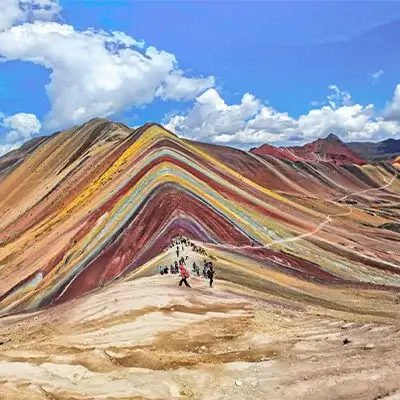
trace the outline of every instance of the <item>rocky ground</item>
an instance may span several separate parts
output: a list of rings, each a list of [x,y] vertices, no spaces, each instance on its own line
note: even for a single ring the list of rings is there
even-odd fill
[[[391,400],[400,399],[400,326],[398,318],[379,318],[375,316],[327,312],[320,307],[265,294],[220,279],[224,273],[219,275],[214,288],[210,289],[204,278],[190,277],[191,289],[178,286],[179,277],[154,275],[157,262],[173,259],[173,252],[169,251],[147,265],[133,276],[82,298],[37,313],[3,318],[0,322],[0,399],[64,399],[205,399],[209,400],[278,399],[346,399]],[[189,263],[203,259],[191,253]],[[387,301],[376,295],[375,303]]]

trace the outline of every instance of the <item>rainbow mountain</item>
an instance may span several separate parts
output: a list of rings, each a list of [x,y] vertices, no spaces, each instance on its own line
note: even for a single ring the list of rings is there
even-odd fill
[[[372,290],[397,290],[400,285],[399,272],[400,268],[399,233],[387,227],[400,222],[400,164],[381,162],[363,165],[350,164],[312,163],[299,159],[295,161],[260,155],[232,148],[182,139],[157,124],[149,123],[135,130],[104,119],[94,119],[85,124],[42,139],[0,159],[0,311],[1,315],[34,310],[71,299],[113,283],[163,252],[173,238],[181,234],[232,257],[248,262],[254,260],[264,268],[300,282],[311,282],[319,287],[368,288]]]

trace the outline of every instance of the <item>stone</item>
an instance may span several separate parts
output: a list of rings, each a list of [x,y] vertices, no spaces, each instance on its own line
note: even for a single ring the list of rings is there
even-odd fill
[[[364,349],[369,350],[376,348],[374,347],[376,346],[372,343],[369,343],[365,345],[364,348]]]
[[[346,337],[343,341],[343,345],[347,345],[345,344],[352,343],[350,342],[352,341],[347,338]]]
[[[242,382],[240,381],[235,381],[236,386],[242,386]]]

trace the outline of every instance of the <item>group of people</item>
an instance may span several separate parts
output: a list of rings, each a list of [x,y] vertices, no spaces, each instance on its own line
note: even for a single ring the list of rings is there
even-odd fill
[[[179,285],[185,284],[186,287],[191,287],[188,281],[190,274],[186,267],[189,257],[187,252],[184,257],[183,254],[185,247],[190,246],[192,251],[207,256],[207,252],[201,247],[196,245],[187,238],[181,236],[178,238],[173,240],[168,248],[172,248],[176,247],[177,260],[169,267],[160,265],[156,268],[161,275],[174,274],[178,274],[181,278]],[[205,279],[209,279],[210,287],[213,287],[213,285],[215,270],[212,262],[205,259],[203,269],[203,276]],[[193,273],[200,277],[200,267],[193,261],[192,270]]]

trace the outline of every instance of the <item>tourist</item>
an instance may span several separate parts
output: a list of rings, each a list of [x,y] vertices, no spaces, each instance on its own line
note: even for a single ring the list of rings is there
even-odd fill
[[[181,264],[179,265],[180,271],[181,279],[179,283],[179,286],[182,286],[182,283],[184,283],[186,287],[191,287],[187,281],[187,280],[190,276],[189,271],[185,268],[183,264]]]
[[[215,272],[215,271],[212,265],[211,265],[207,272],[207,275],[210,280],[210,288],[212,288]]]

